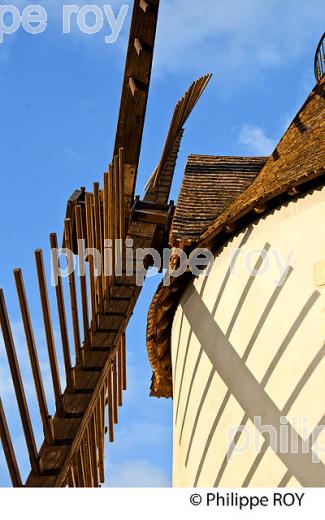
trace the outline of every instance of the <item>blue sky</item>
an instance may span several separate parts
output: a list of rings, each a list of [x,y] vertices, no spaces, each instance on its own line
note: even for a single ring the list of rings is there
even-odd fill
[[[107,24],[97,35],[83,35],[74,24],[71,34],[62,34],[62,4],[67,2],[48,0],[40,3],[48,11],[48,27],[42,35],[29,35],[22,29],[6,37],[0,46],[1,186],[0,221],[1,231],[0,286],[4,288],[23,372],[27,375],[29,368],[14,288],[12,269],[19,266],[23,269],[45,380],[49,381],[43,330],[37,291],[33,253],[35,248],[43,248],[48,266],[48,234],[55,230],[61,235],[66,202],[73,190],[85,184],[89,189],[93,181],[100,180],[112,155],[132,3],[125,1],[130,7],[117,43],[105,44],[104,37],[111,32]],[[313,68],[314,52],[325,25],[324,0],[208,0],[199,3],[186,0],[162,0],[153,73],[137,188],[139,194],[159,159],[174,106],[192,81],[202,74],[213,72],[213,79],[187,125],[174,183],[172,196],[176,201],[187,156],[191,153],[222,155],[266,155],[270,153],[314,85]],[[172,401],[149,399],[151,373],[146,354],[145,329],[148,306],[158,282],[155,278],[147,282],[128,330],[128,365],[129,388],[125,395],[115,443],[107,448],[107,486],[167,486],[171,484],[172,447]],[[23,475],[27,472],[25,447],[17,416],[3,345],[0,340],[0,394],[4,403]],[[42,440],[32,381],[28,375],[26,389],[36,427],[37,441]],[[0,447],[0,487],[9,484]],[[109,3],[117,14],[123,1],[97,2],[97,6]],[[36,2],[6,2],[21,8]],[[48,396],[52,408],[53,402],[49,390]],[[75,1],[80,7],[88,3]]]

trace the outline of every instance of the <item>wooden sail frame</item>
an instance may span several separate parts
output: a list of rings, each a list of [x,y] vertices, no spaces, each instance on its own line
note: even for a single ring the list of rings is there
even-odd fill
[[[0,398],[0,436],[12,484],[16,487],[97,487],[105,481],[105,437],[114,442],[114,426],[119,422],[118,409],[123,403],[123,393],[127,387],[127,358],[125,332],[141,290],[134,277],[128,277],[124,268],[121,273],[115,269],[108,275],[104,272],[96,274],[96,262],[92,254],[88,254],[85,272],[78,278],[71,272],[65,281],[60,276],[54,289],[65,375],[63,391],[58,363],[57,342],[55,335],[43,251],[38,249],[35,253],[35,264],[56,412],[50,417],[44,388],[42,372],[38,358],[38,349],[33,331],[22,271],[16,268],[14,275],[26,341],[44,435],[41,447],[37,447],[4,295],[0,289],[0,323],[31,466],[26,482],[22,481],[3,405]],[[74,252],[80,240],[89,248],[95,248],[103,254],[106,242],[114,243],[117,238],[122,245],[112,248],[114,257],[119,247],[122,260],[125,254],[124,243],[126,238],[133,239],[133,248],[161,247],[168,237],[174,206],[167,204],[184,124],[210,78],[206,76],[195,82],[177,105],[168,135],[159,170],[146,195],[140,209],[133,201],[148,96],[159,5],[159,0],[135,0],[133,12],[113,159],[103,177],[103,184],[94,183],[92,192],[77,190],[69,201],[68,210],[64,223],[64,246]],[[53,232],[49,241],[53,264],[58,263],[58,238]],[[69,341],[71,328],[73,341]]]

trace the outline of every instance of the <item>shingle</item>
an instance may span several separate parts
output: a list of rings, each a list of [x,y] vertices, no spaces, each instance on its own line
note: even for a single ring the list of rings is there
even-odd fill
[[[267,161],[267,157],[239,157],[192,155],[188,159],[171,232],[172,241],[178,240],[197,241],[212,222],[229,207],[232,202],[252,183]]]

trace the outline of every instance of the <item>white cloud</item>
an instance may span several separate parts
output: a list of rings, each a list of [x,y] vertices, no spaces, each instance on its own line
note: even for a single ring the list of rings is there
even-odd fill
[[[249,82],[255,82],[264,71],[287,65],[288,60],[298,60],[312,48],[313,49],[323,31],[324,9],[323,0],[307,2],[292,0],[270,0],[266,1],[256,0],[207,0],[203,2],[190,2],[186,0],[167,0],[161,4],[159,28],[157,42],[156,68],[163,74],[185,72],[195,73],[211,71],[228,80],[231,74],[236,84],[243,79]],[[312,70],[313,56],[310,56]]]
[[[265,134],[263,129],[255,125],[250,125],[246,124],[241,127],[238,140],[239,144],[244,145],[249,153],[257,154],[258,155],[267,156],[271,154],[275,148],[276,142]]]
[[[111,473],[108,477],[107,485],[111,487],[170,487],[170,484],[164,471],[146,460],[130,460],[121,464],[117,467],[112,468]]]

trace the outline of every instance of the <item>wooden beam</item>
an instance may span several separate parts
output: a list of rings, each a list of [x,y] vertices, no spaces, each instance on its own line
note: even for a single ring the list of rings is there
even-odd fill
[[[151,0],[150,5],[142,0],[135,0],[131,24],[121,99],[113,157],[118,155],[120,148],[125,148],[125,162],[127,166],[125,178],[125,196],[126,204],[131,204],[133,199],[141,146],[150,82],[158,16],[159,0]],[[146,42],[146,52],[141,53],[141,59],[138,58],[140,49],[139,42]],[[146,88],[143,92],[141,88],[141,95],[135,95],[138,82]]]

